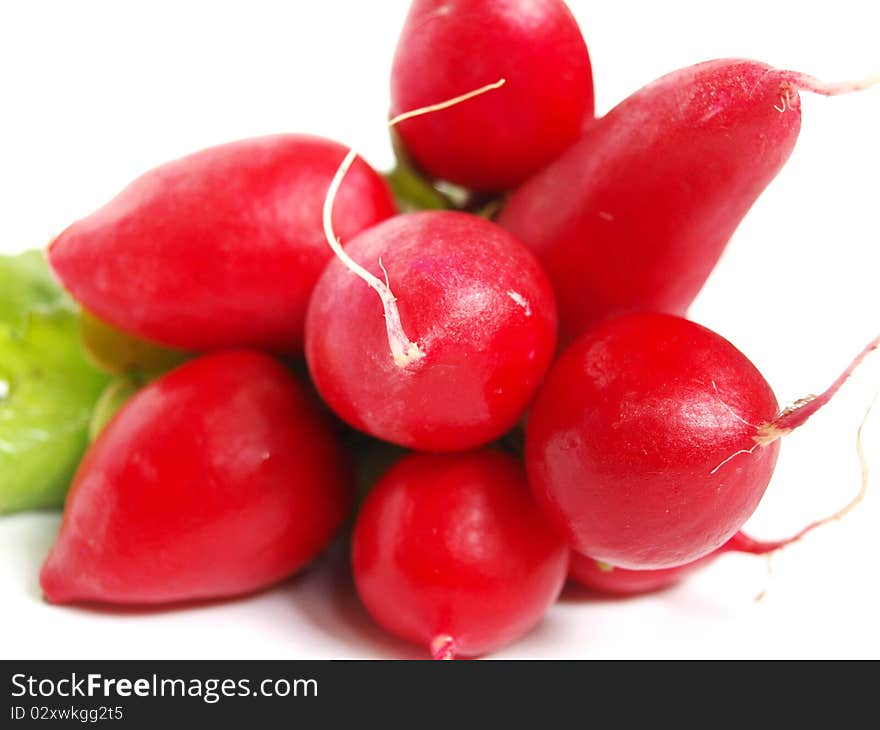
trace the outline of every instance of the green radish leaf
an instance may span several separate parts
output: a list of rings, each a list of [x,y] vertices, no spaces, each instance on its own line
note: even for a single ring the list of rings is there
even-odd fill
[[[399,162],[393,170],[384,175],[390,187],[401,212],[410,212],[424,210],[442,210],[452,208],[451,203],[426,180],[421,177],[416,171]]]
[[[0,256],[0,324],[5,324],[17,329],[23,325],[28,313],[36,309],[45,310],[61,307],[69,308],[73,312],[74,306],[72,301],[56,282],[50,271],[43,252],[33,250],[14,256]]]
[[[422,210],[443,210],[453,208],[453,203],[434,187],[431,182],[419,173],[407,153],[396,129],[390,129],[390,135],[393,149],[395,153],[396,165],[390,172],[385,173],[385,178],[389,185],[395,198],[399,210],[404,213]]]
[[[0,513],[61,506],[72,476],[87,444],[89,422],[94,404],[109,378],[88,363],[79,341],[78,322],[74,306],[53,280],[40,252],[30,252],[17,257],[0,257]]]
[[[128,373],[116,377],[106,386],[98,399],[91,416],[88,431],[89,443],[95,441],[115,415],[141,388],[149,382],[146,376],[135,373]]]
[[[85,310],[80,309],[80,335],[84,349],[90,360],[103,371],[113,374],[136,373],[160,374],[177,366],[190,357],[189,353],[179,350],[168,348],[119,330],[96,317]]]

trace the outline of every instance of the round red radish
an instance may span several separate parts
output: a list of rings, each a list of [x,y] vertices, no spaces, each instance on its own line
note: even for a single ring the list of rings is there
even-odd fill
[[[778,432],[770,428],[779,413],[776,398],[764,378],[743,354],[718,334],[687,320],[669,315],[643,314],[620,318],[599,326],[573,344],[551,369],[530,413],[526,438],[526,460],[531,486],[539,504],[573,549],[610,565],[631,569],[669,568],[691,562],[724,545],[754,511],[770,479],[778,453]]]
[[[289,134],[244,140],[210,148],[158,167],[137,179],[104,207],[67,228],[50,246],[48,259],[68,290],[91,312],[120,329],[166,345],[195,351],[226,347],[251,346],[285,353],[302,350],[305,313],[313,285],[332,254],[323,235],[321,212],[327,189],[347,150],[335,142],[312,136]],[[339,191],[332,220],[343,241],[395,212],[388,185],[364,161],[357,160]]]
[[[574,582],[595,592],[618,596],[633,596],[662,590],[673,586],[712,562],[725,548],[723,547],[693,562],[670,568],[650,570],[632,570],[614,567],[572,551],[569,573],[569,578]]]
[[[353,494],[344,456],[327,427],[293,377],[269,356],[249,351],[225,351],[193,360],[146,386],[123,407],[88,451],[73,481],[59,535],[41,572],[41,585],[48,600],[55,603],[82,602],[156,604],[231,596],[263,588],[287,577],[308,563],[327,543],[346,518]]]
[[[523,467],[513,457],[490,450],[451,455],[410,455],[391,468],[368,495],[355,526],[352,549],[354,575],[358,593],[372,617],[392,634],[430,648],[436,658],[483,655],[516,640],[535,626],[559,594],[568,568],[569,552],[559,537],[547,526],[529,494]]]
[[[723,553],[733,552],[756,555],[767,555],[799,540],[814,528],[838,517],[837,513],[829,518],[814,523],[794,535],[782,540],[765,541],[757,540],[740,531],[736,533],[718,549],[694,561],[673,567],[649,570],[618,568],[572,551],[569,573],[569,579],[593,591],[616,596],[632,596],[662,590],[676,584],[710,564]]]
[[[585,120],[593,116],[593,90],[589,55],[577,23],[562,0],[414,0],[398,43],[391,74],[392,115],[429,105],[503,78],[506,86],[480,99],[433,116],[424,116],[399,124],[398,131],[408,153],[427,174],[480,191],[499,191],[511,188],[555,158],[578,137]]]
[[[338,259],[329,263],[316,286],[307,316],[306,354],[312,379],[325,401],[346,422],[378,438],[415,449],[431,451],[461,450],[485,444],[509,430],[522,416],[551,360],[555,346],[555,307],[550,285],[532,254],[499,227],[476,216],[452,212],[424,212],[398,216],[360,234],[345,247],[351,258],[381,280],[387,276],[402,326],[420,357],[404,364],[392,354],[382,301],[375,291]]]
[[[637,311],[659,311],[683,315],[709,275],[739,222],[790,156],[800,129],[801,111],[798,89],[830,94],[856,89],[861,85],[824,85],[806,76],[746,60],[716,60],[674,72],[644,87],[588,127],[581,139],[554,162],[521,186],[508,200],[497,221],[537,253],[554,286],[559,308],[561,342],[565,345],[603,319]],[[438,115],[424,122],[438,123],[447,117]],[[482,104],[497,97],[488,95]]]

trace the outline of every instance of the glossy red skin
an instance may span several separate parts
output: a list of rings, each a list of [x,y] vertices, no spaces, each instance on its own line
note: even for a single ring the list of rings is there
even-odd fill
[[[658,311],[683,315],[708,277],[741,219],[788,159],[799,133],[801,113],[798,92],[780,71],[752,61],[723,60],[704,63],[669,74],[638,91],[588,127],[581,139],[558,159],[521,186],[508,201],[497,220],[537,254],[554,285],[560,314],[560,339],[564,345],[608,317],[639,311]],[[781,97],[787,92],[789,101],[783,114]]]
[[[690,321],[670,315],[640,313],[606,322],[574,342],[551,369],[531,409],[526,436],[526,461],[530,483],[539,505],[575,551],[627,570],[669,568],[692,562],[724,545],[754,511],[769,482],[778,454],[778,440],[721,464],[737,452],[754,448],[757,426],[774,420],[779,408],[772,390],[751,362],[724,338]]]
[[[329,184],[347,149],[334,141],[305,135],[287,134],[244,140],[209,148],[166,164],[142,175],[105,206],[66,229],[50,246],[48,259],[66,287],[89,311],[116,327],[162,344],[195,351],[244,346],[283,352],[302,351],[305,311],[314,284],[332,254],[325,240],[320,216]],[[396,212],[386,182],[359,158],[344,180],[334,207],[334,226],[343,241]]]
[[[396,365],[390,352],[381,302],[375,291],[336,260],[327,266],[316,287],[307,317],[306,355],[312,379],[323,398],[343,420],[375,437],[417,450],[434,451],[462,450],[482,445],[508,432],[526,409],[551,361],[555,346],[556,313],[551,287],[533,254],[495,224],[468,214],[444,211],[403,214],[372,228],[351,240],[346,250],[358,262],[378,277],[384,277],[379,261],[385,266],[407,336],[420,345],[426,356],[404,368]]]
[[[39,578],[46,598],[53,603],[96,602],[119,604],[158,604],[233,596],[264,588],[298,571],[327,544],[347,516],[353,492],[345,458],[334,437],[294,378],[268,355],[249,351],[225,351],[193,360],[148,385],[123,407],[88,451],[73,481],[59,535]]]
[[[358,593],[372,617],[390,633],[427,647],[436,636],[447,635],[454,639],[458,656],[477,656],[501,648],[527,633],[542,617],[561,591],[568,567],[568,549],[546,523],[531,498],[522,465],[511,456],[488,450],[450,455],[413,454],[393,466],[368,495],[355,526],[352,549],[354,575]]]
[[[397,45],[391,76],[392,115],[440,102],[504,78],[507,82],[502,88],[443,111],[405,121],[396,127],[407,151],[427,174],[479,191],[509,190],[548,163],[578,138],[585,120],[593,116],[593,88],[589,55],[577,23],[561,0],[414,0]]]

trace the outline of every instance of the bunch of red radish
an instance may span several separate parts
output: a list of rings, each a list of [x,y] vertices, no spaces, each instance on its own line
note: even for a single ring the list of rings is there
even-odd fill
[[[389,632],[429,647],[434,657],[479,656],[510,643],[531,629],[556,599],[568,576],[602,592],[637,593],[669,585],[724,551],[770,552],[791,540],[761,543],[739,532],[769,485],[782,437],[823,407],[875,341],[823,395],[782,411],[769,385],[744,354],[716,333],[683,318],[737,225],[792,152],[800,124],[799,90],[833,95],[862,85],[824,85],[810,77],[747,60],[715,60],[666,75],[635,93],[602,118],[594,119],[590,60],[577,23],[561,0],[413,0],[392,68],[392,121],[402,157],[425,179],[463,187],[461,208],[400,213],[385,179],[342,145],[317,137],[289,134],[239,141],[199,152],[149,171],[102,208],[60,233],[48,249],[51,266],[85,311],[121,331],[195,356],[144,387],[120,409],[88,450],[71,487],[59,537],[41,573],[42,587],[49,601],[151,605],[234,596],[262,589],[296,573],[326,547],[352,514],[356,489],[341,433],[346,427],[416,452],[400,459],[374,485],[356,515],[351,545],[355,586],[369,613]],[[319,400],[287,365],[303,354]],[[518,433],[526,419],[524,449],[500,449],[499,439]]]

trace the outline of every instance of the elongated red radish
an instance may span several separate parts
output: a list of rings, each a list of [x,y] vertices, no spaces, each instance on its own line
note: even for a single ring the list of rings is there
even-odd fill
[[[506,203],[497,221],[535,251],[554,285],[560,316],[560,340],[564,345],[603,319],[640,310],[684,314],[717,262],[729,238],[753,203],[782,167],[794,147],[801,121],[799,90],[831,95],[866,87],[876,79],[857,84],[824,84],[806,75],[747,60],[715,60],[671,73],[641,89],[588,127],[582,138],[558,159],[521,186]]]
[[[305,313],[312,287],[331,256],[323,234],[322,211],[326,190],[347,150],[336,142],[306,135],[287,134],[244,140],[207,149],[158,167],[140,177],[103,208],[70,226],[52,242],[49,251],[50,262],[68,290],[90,311],[113,326],[159,343],[192,351],[245,345],[281,352],[297,352],[302,350]],[[396,212],[387,184],[364,161],[358,161],[340,188],[332,218],[342,241]]]
[[[123,604],[158,604],[232,596],[264,588],[296,572],[323,549],[346,518],[354,493],[345,457],[328,428],[294,378],[268,355],[250,351],[223,351],[194,359],[146,386],[122,407],[89,449],[74,478],[58,537],[39,577],[46,598],[53,603],[88,602]]]
[[[490,450],[450,455],[409,455],[390,469],[370,492],[357,519],[352,542],[353,571],[358,592],[371,616],[389,632],[430,649],[433,657],[445,659],[482,655],[512,643],[534,627],[557,597],[565,580],[569,556],[563,541],[549,528],[532,500],[521,464],[511,456]]]
[[[629,569],[669,568],[692,562],[720,547],[739,529],[756,508],[772,475],[779,449],[779,438],[802,424],[835,393],[854,368],[880,341],[872,342],[823,395],[780,412],[769,384],[739,350],[714,332],[682,318],[660,314],[640,314],[614,319],[596,328],[571,345],[551,369],[531,411],[526,435],[526,461],[531,486],[539,504],[573,549],[608,564]]]
[[[574,18],[562,0],[413,0],[397,46],[391,76],[392,115],[461,93],[502,75],[509,80],[504,90],[438,116],[416,118],[397,128],[407,152],[427,174],[479,191],[503,191],[515,186],[556,157],[578,137],[585,121],[593,116],[593,88],[588,50]]]

